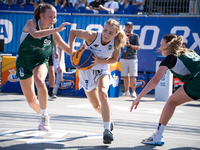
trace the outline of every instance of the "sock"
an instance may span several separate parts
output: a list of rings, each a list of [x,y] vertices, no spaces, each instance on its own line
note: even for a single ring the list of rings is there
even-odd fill
[[[53,87],[50,87],[50,89],[49,93],[52,94],[53,94]]]
[[[160,123],[159,123],[157,128],[156,131],[156,135],[162,135],[164,131],[165,127],[165,125],[164,125]]]
[[[109,131],[110,129],[110,122],[104,122],[104,130],[108,129]]]
[[[47,109],[40,109],[41,115],[41,116],[46,115],[47,115]]]

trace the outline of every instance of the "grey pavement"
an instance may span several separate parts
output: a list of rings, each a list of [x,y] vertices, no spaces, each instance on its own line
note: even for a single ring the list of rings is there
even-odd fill
[[[163,135],[164,137],[165,145],[159,146],[145,145],[141,143],[142,139],[151,135],[155,130],[163,107],[166,102],[160,101],[155,101],[154,95],[147,95],[142,98],[137,110],[130,112],[130,108],[131,104],[134,99],[130,97],[125,97],[109,98],[110,100],[112,111],[112,119],[115,125],[113,133],[114,137],[112,144],[103,144],[102,136],[103,132],[103,125],[101,116],[93,109],[87,98],[79,97],[58,96],[57,100],[53,101],[48,101],[48,112],[51,117],[50,123],[52,128],[50,132],[37,131],[37,127],[39,122],[39,115],[34,112],[29,106],[23,94],[9,93],[0,93],[0,149],[7,150],[56,150],[60,149],[62,150],[66,149],[75,150],[107,149],[120,150],[128,150],[132,149],[137,150],[195,150],[200,149],[200,101],[194,101],[178,106]]]

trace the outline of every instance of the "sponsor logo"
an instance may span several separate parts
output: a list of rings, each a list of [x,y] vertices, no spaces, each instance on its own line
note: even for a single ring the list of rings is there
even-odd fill
[[[24,72],[22,67],[20,67],[19,70],[20,77],[24,77]]]
[[[10,43],[13,37],[13,26],[12,22],[6,19],[0,19],[0,39],[4,39],[5,44],[6,44]]]
[[[92,46],[97,47],[100,45],[96,44]]]
[[[17,78],[15,69],[13,68],[12,70],[8,70],[10,73],[8,77],[8,81],[13,82],[18,82],[18,78]]]
[[[112,45],[109,45],[108,48],[108,50],[111,50],[112,49]]]
[[[73,89],[75,85],[75,82],[72,80],[68,80],[62,79],[60,85],[60,87],[58,88],[62,89],[66,89],[70,88]]]
[[[117,87],[119,83],[119,75],[118,77],[115,73],[112,77],[112,79],[111,83],[113,87]]]
[[[101,53],[101,50],[93,48],[94,47],[90,47],[90,49],[96,51],[100,51]]]

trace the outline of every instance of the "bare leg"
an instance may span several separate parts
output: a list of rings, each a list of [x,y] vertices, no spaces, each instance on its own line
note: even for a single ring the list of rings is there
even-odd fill
[[[183,88],[183,86],[181,87],[171,96],[170,97],[164,107],[161,115],[159,123],[164,124],[162,125],[167,125],[168,122],[171,118],[175,110],[176,106],[178,106],[184,103],[191,101],[193,101],[193,99],[188,96],[185,92]]]
[[[47,75],[47,68],[45,64],[41,64],[43,65],[40,65],[34,68],[33,72],[34,76],[34,80],[38,91],[38,97],[40,105],[40,109],[46,109],[47,107],[47,103],[48,93],[45,83],[45,79]]]
[[[130,79],[130,83],[132,90],[132,92],[134,92],[136,87],[136,77],[135,76],[131,76]]]
[[[108,75],[104,75],[100,76],[97,83],[98,89],[99,101],[100,99],[101,105],[101,110],[102,114],[103,122],[110,122],[111,110],[110,101],[109,103],[108,94],[109,83],[109,79]]]
[[[93,89],[93,90],[89,92],[85,92],[87,96],[87,97],[95,110],[99,113],[101,114],[101,106],[100,102],[98,98],[97,88]]]
[[[33,76],[29,78],[24,80],[20,80],[19,79],[20,83],[23,93],[25,96],[29,105],[33,110],[39,114],[40,114],[40,108],[38,100],[36,98],[34,87],[34,85]]]
[[[125,77],[124,78],[124,85],[126,93],[128,90],[129,92],[129,87],[130,81],[128,76],[127,76]]]

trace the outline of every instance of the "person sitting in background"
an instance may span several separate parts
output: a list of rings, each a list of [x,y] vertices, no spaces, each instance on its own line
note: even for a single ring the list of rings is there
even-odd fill
[[[123,6],[123,8],[126,8],[130,5],[132,5],[132,1],[130,0],[120,0],[118,1],[119,5]]]
[[[89,5],[84,8],[87,10],[92,10],[97,13],[98,13],[98,12],[100,9],[100,7],[98,6],[103,5],[101,1],[102,0],[94,0],[96,1],[91,1],[93,2],[89,3]]]
[[[22,7],[23,8],[26,3],[26,0],[15,0],[14,4],[19,4],[21,8]]]
[[[34,6],[35,9],[38,5],[43,3],[43,0],[30,0],[29,3],[30,4]]]
[[[8,5],[9,8],[13,3],[13,1],[11,0],[3,0],[2,3]]]
[[[77,0],[74,7],[76,8],[74,9],[80,9],[78,8],[83,7],[87,6],[87,0]]]
[[[72,1],[66,0],[55,0],[55,6],[59,6],[59,4],[62,9],[63,9],[67,6],[72,6],[74,5],[70,2]]]
[[[132,0],[132,5],[137,5],[138,6],[138,10],[141,11],[143,11],[144,10],[145,0]]]
[[[119,8],[119,6],[118,2],[117,2],[113,0],[108,0],[108,2],[105,2],[104,6],[100,5],[100,10],[105,10],[109,11],[110,14],[113,14],[115,10],[116,12]]]

